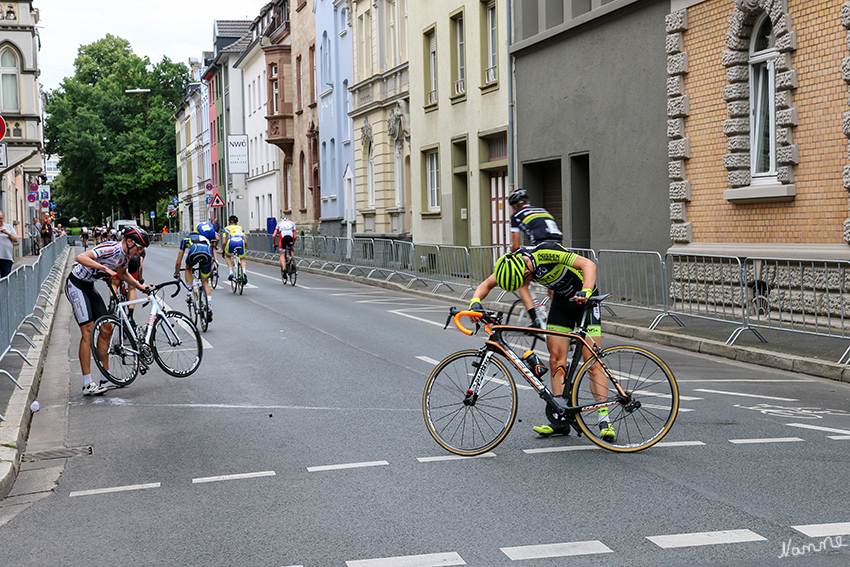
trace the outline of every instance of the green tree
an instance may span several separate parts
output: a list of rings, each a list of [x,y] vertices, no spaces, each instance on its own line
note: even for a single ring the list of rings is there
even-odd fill
[[[104,39],[79,47],[74,76],[65,78],[60,86],[47,94],[45,130],[47,152],[60,156],[60,175],[54,185],[55,198],[65,214],[83,218],[92,223],[100,222],[113,211],[121,218],[139,218],[146,211],[155,210],[157,202],[176,193],[175,133],[171,118],[181,100],[190,76],[186,65],[172,62],[166,57],[156,64],[134,54],[128,41],[108,34]],[[145,90],[138,93],[126,93],[132,89]]]

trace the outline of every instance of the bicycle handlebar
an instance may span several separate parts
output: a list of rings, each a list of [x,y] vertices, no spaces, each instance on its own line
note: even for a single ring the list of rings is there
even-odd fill
[[[485,323],[485,331],[490,335],[492,331],[491,324],[501,325],[501,314],[491,311],[482,312],[466,310],[460,310],[451,306],[449,316],[447,319],[444,329],[447,328],[449,323],[453,321],[456,327],[463,333],[470,336],[476,333],[480,329],[480,325],[477,321],[475,331],[472,331],[466,328],[461,324],[460,319],[465,316],[478,318]]]

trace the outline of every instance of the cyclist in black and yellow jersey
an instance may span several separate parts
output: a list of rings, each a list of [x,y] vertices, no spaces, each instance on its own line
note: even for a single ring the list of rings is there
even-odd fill
[[[528,194],[524,189],[518,189],[509,195],[509,204],[512,210],[510,219],[511,229],[511,251],[514,252],[520,248],[520,230],[524,233],[533,246],[545,241],[561,243],[563,236],[553,216],[544,208],[531,206]]]
[[[517,290],[533,322],[532,327],[542,328],[543,324],[537,316],[528,286],[532,281],[548,288],[554,292],[546,327],[549,331],[571,332],[578,324],[583,312],[583,306],[596,290],[596,264],[591,260],[570,252],[560,244],[552,242],[543,242],[533,247],[521,247],[515,252],[505,254],[497,260],[494,273],[478,286],[470,303],[470,311],[484,311],[481,303],[496,286],[510,292]],[[569,337],[547,336],[553,395],[568,397],[565,388],[566,365],[569,348]],[[598,399],[605,399],[607,392],[606,377],[598,364],[590,368],[593,395]],[[598,305],[591,310],[588,334],[598,346],[601,341],[601,313]],[[602,439],[613,440],[617,434],[610,422],[607,408],[599,408],[598,418]],[[565,421],[532,428],[544,437],[555,433],[569,433],[569,424]],[[584,347],[583,358],[587,361],[592,355]]]

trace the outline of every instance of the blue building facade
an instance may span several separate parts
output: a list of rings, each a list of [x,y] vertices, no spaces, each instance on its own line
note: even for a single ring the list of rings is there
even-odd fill
[[[353,122],[349,116],[350,102],[349,88],[352,74],[352,53],[346,0],[315,0],[314,5],[316,28],[316,48],[318,55],[316,69],[318,90],[321,191],[321,231],[323,236],[336,236],[351,237],[356,230],[354,153],[353,144]]]

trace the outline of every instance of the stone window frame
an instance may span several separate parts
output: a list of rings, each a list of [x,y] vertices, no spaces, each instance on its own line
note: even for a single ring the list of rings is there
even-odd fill
[[[723,131],[727,138],[727,153],[724,157],[729,187],[724,193],[724,198],[734,204],[791,201],[796,197],[796,188],[793,182],[794,167],[799,161],[798,147],[792,141],[792,128],[797,125],[797,109],[792,102],[792,92],[797,86],[797,72],[792,66],[792,53],[796,48],[796,36],[785,0],[735,0],[721,62],[726,69],[727,83],[723,91],[728,117],[723,124]],[[666,15],[667,95],[668,172],[671,228],[670,237],[675,244],[689,244],[692,240],[692,226],[687,220],[687,205],[691,199],[691,183],[686,177],[686,163],[690,156],[690,140],[685,131],[685,119],[690,115],[689,98],[685,91],[685,77],[689,71],[688,53],[684,48],[684,35],[688,28],[688,7]],[[775,97],[777,137],[777,184],[751,185],[750,130],[750,64],[750,39],[753,24],[764,11],[772,21],[776,47],[780,53],[776,60]],[[842,21],[850,31],[850,1],[842,7]],[[845,80],[850,84],[850,56],[845,61]],[[850,111],[845,117],[845,132],[850,138]],[[850,165],[845,170],[845,185],[850,191]],[[850,218],[845,225],[845,240],[850,241]]]
[[[729,30],[726,36],[726,49],[722,55],[722,63],[727,73],[727,83],[723,92],[729,118],[723,122],[723,130],[727,138],[727,153],[724,158],[729,187],[724,193],[724,199],[735,204],[793,201],[796,195],[794,180],[794,165],[799,163],[798,146],[793,143],[792,129],[797,125],[797,108],[793,106],[792,91],[797,88],[797,72],[792,63],[792,54],[797,48],[796,32],[792,28],[792,19],[783,0],[735,0],[735,7],[729,19]],[[752,177],[751,144],[751,70],[750,57],[752,32],[764,13],[770,18],[777,54],[774,60],[775,110],[775,143],[776,177],[774,183],[760,183]]]

